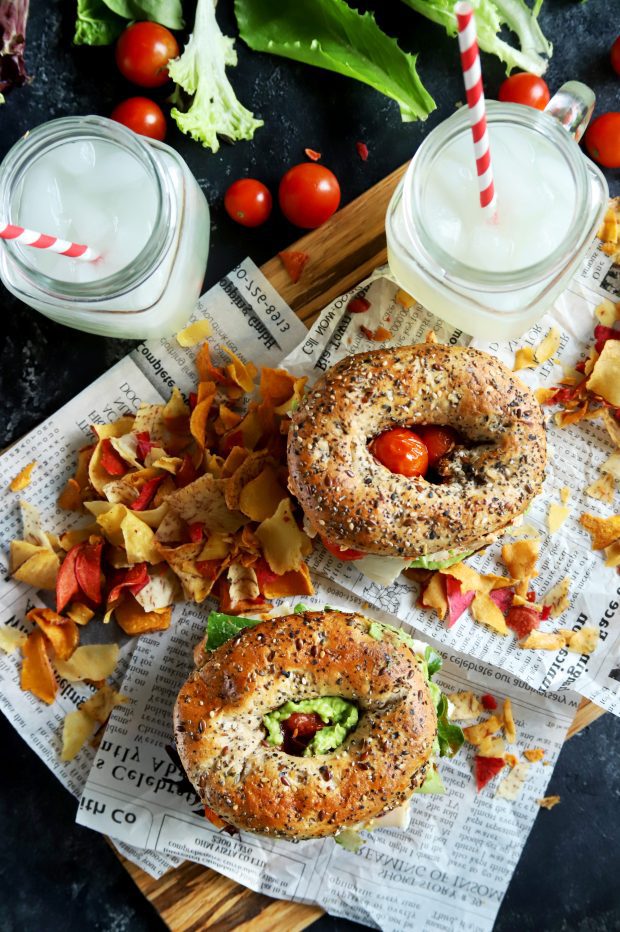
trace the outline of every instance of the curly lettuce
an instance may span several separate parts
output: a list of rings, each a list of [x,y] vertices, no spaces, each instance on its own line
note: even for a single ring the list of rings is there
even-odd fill
[[[184,25],[180,0],[77,0],[77,14],[74,38],[74,44],[98,46],[108,45],[114,42],[131,21],[148,20],[159,23],[171,29],[181,29]]]
[[[181,56],[169,65],[169,75],[178,86],[172,101],[177,105],[170,111],[180,130],[214,152],[219,150],[219,136],[232,140],[251,139],[256,129],[263,125],[263,121],[257,119],[238,100],[226,74],[226,66],[236,66],[237,58],[232,39],[222,34],[217,23],[214,0],[198,0],[193,32]],[[192,98],[185,108],[183,92]]]

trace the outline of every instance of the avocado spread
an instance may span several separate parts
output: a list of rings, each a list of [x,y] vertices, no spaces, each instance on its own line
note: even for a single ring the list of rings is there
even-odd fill
[[[473,551],[456,553],[451,552],[443,559],[437,559],[436,555],[423,556],[415,560],[409,564],[409,568],[417,568],[431,570],[438,570],[447,568],[463,560],[472,554]]]
[[[326,753],[339,747],[358,722],[358,710],[353,703],[340,697],[320,697],[315,699],[308,699],[297,702],[289,701],[278,709],[263,716],[263,722],[267,731],[267,743],[272,746],[284,744],[284,737],[281,726],[293,713],[316,713],[326,725],[316,732],[304,751],[304,756],[313,756]]]

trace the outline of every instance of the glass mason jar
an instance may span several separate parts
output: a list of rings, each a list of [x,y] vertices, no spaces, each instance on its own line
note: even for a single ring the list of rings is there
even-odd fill
[[[39,250],[10,241],[0,240],[0,277],[7,288],[26,304],[52,319],[71,327],[105,336],[143,339],[171,334],[181,328],[193,311],[203,284],[209,247],[209,209],[203,193],[183,159],[167,145],[135,134],[120,124],[101,116],[60,118],[37,127],[14,145],[0,166],[0,216],[20,225],[20,201],[33,169],[42,157],[61,147],[76,143],[105,144],[105,152],[122,153],[137,161],[136,169],[145,182],[141,192],[143,198],[145,188],[152,192],[150,231],[142,248],[126,265],[95,281],[68,281],[45,274],[40,267]],[[76,261],[60,258],[55,268],[64,268],[64,262]],[[39,231],[59,235],[53,228]]]
[[[522,134],[529,145],[542,147],[572,181],[573,190],[565,191],[565,198],[572,200],[572,218],[562,231],[561,239],[548,255],[533,264],[507,271],[501,268],[480,268],[465,264],[452,256],[437,240],[433,217],[425,209],[425,193],[438,158],[460,137],[471,133],[467,108],[461,109],[432,131],[418,150],[391,199],[386,216],[386,234],[390,269],[400,285],[431,312],[468,334],[488,339],[508,339],[520,336],[541,317],[567,285],[591,244],[606,208],[608,189],[603,175],[581,152],[574,137],[580,138],[592,110],[594,97],[589,89],[573,82],[563,87],[544,113],[525,106],[488,101],[486,105],[492,156],[494,128],[505,127]],[[588,103],[570,93],[576,88],[592,98]],[[501,227],[502,203],[499,191],[497,211]],[[467,138],[473,167],[473,142]]]

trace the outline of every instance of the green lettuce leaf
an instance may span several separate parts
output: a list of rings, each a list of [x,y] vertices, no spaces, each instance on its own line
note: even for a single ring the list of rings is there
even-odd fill
[[[178,86],[172,99],[176,106],[170,111],[180,130],[214,152],[219,150],[219,135],[231,140],[251,139],[256,129],[263,125],[237,99],[225,71],[226,66],[237,64],[237,57],[232,39],[222,34],[217,23],[213,0],[198,0],[193,32],[181,56],[169,64],[168,71],[171,78]],[[183,92],[191,98],[186,107]]]
[[[453,757],[458,751],[464,742],[464,735],[462,729],[457,725],[451,723],[448,717],[448,701],[442,692],[437,705],[437,715],[438,725],[437,736],[439,744],[439,750],[440,756],[444,756]]]
[[[479,48],[494,55],[506,64],[508,74],[515,67],[541,76],[545,71],[554,46],[543,35],[537,18],[543,0],[536,0],[532,8],[523,0],[473,0]],[[453,0],[402,0],[410,7],[427,18],[443,26],[449,35],[454,36],[458,33]],[[520,48],[515,48],[499,37],[505,26],[519,39]]]
[[[207,621],[205,650],[209,651],[213,651],[248,626],[255,626],[261,622],[256,619],[250,619],[239,616],[233,616],[218,612],[212,611],[209,615]]]
[[[106,5],[115,13],[125,19],[132,21],[140,21],[147,20],[156,22],[171,29],[178,30],[184,28],[184,22],[182,12],[181,0],[105,0]]]
[[[181,29],[184,25],[180,0],[78,0],[74,43],[96,46],[113,44],[130,21],[148,20],[160,23],[171,29]]]
[[[424,87],[416,71],[416,56],[402,52],[395,40],[382,33],[370,12],[361,14],[347,5],[343,0],[235,0],[235,9],[241,37],[255,51],[267,52],[326,69],[362,81],[398,103],[403,121],[425,119],[435,108],[435,103]]]

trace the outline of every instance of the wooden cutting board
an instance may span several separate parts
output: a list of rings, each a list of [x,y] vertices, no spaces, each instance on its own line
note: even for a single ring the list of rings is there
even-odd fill
[[[365,278],[374,268],[386,261],[384,218],[389,199],[407,166],[402,166],[340,211],[319,229],[305,235],[290,248],[308,253],[310,257],[300,281],[293,285],[277,256],[262,266],[262,271],[283,298],[306,324],[310,325],[320,310],[336,297]],[[173,932],[201,932],[210,928],[222,932],[294,932],[304,929],[323,914],[322,909],[272,899],[262,894],[256,893],[207,868],[187,862],[157,881],[126,860],[121,858],[130,875]],[[601,716],[604,710],[584,699],[566,736],[571,737]]]

